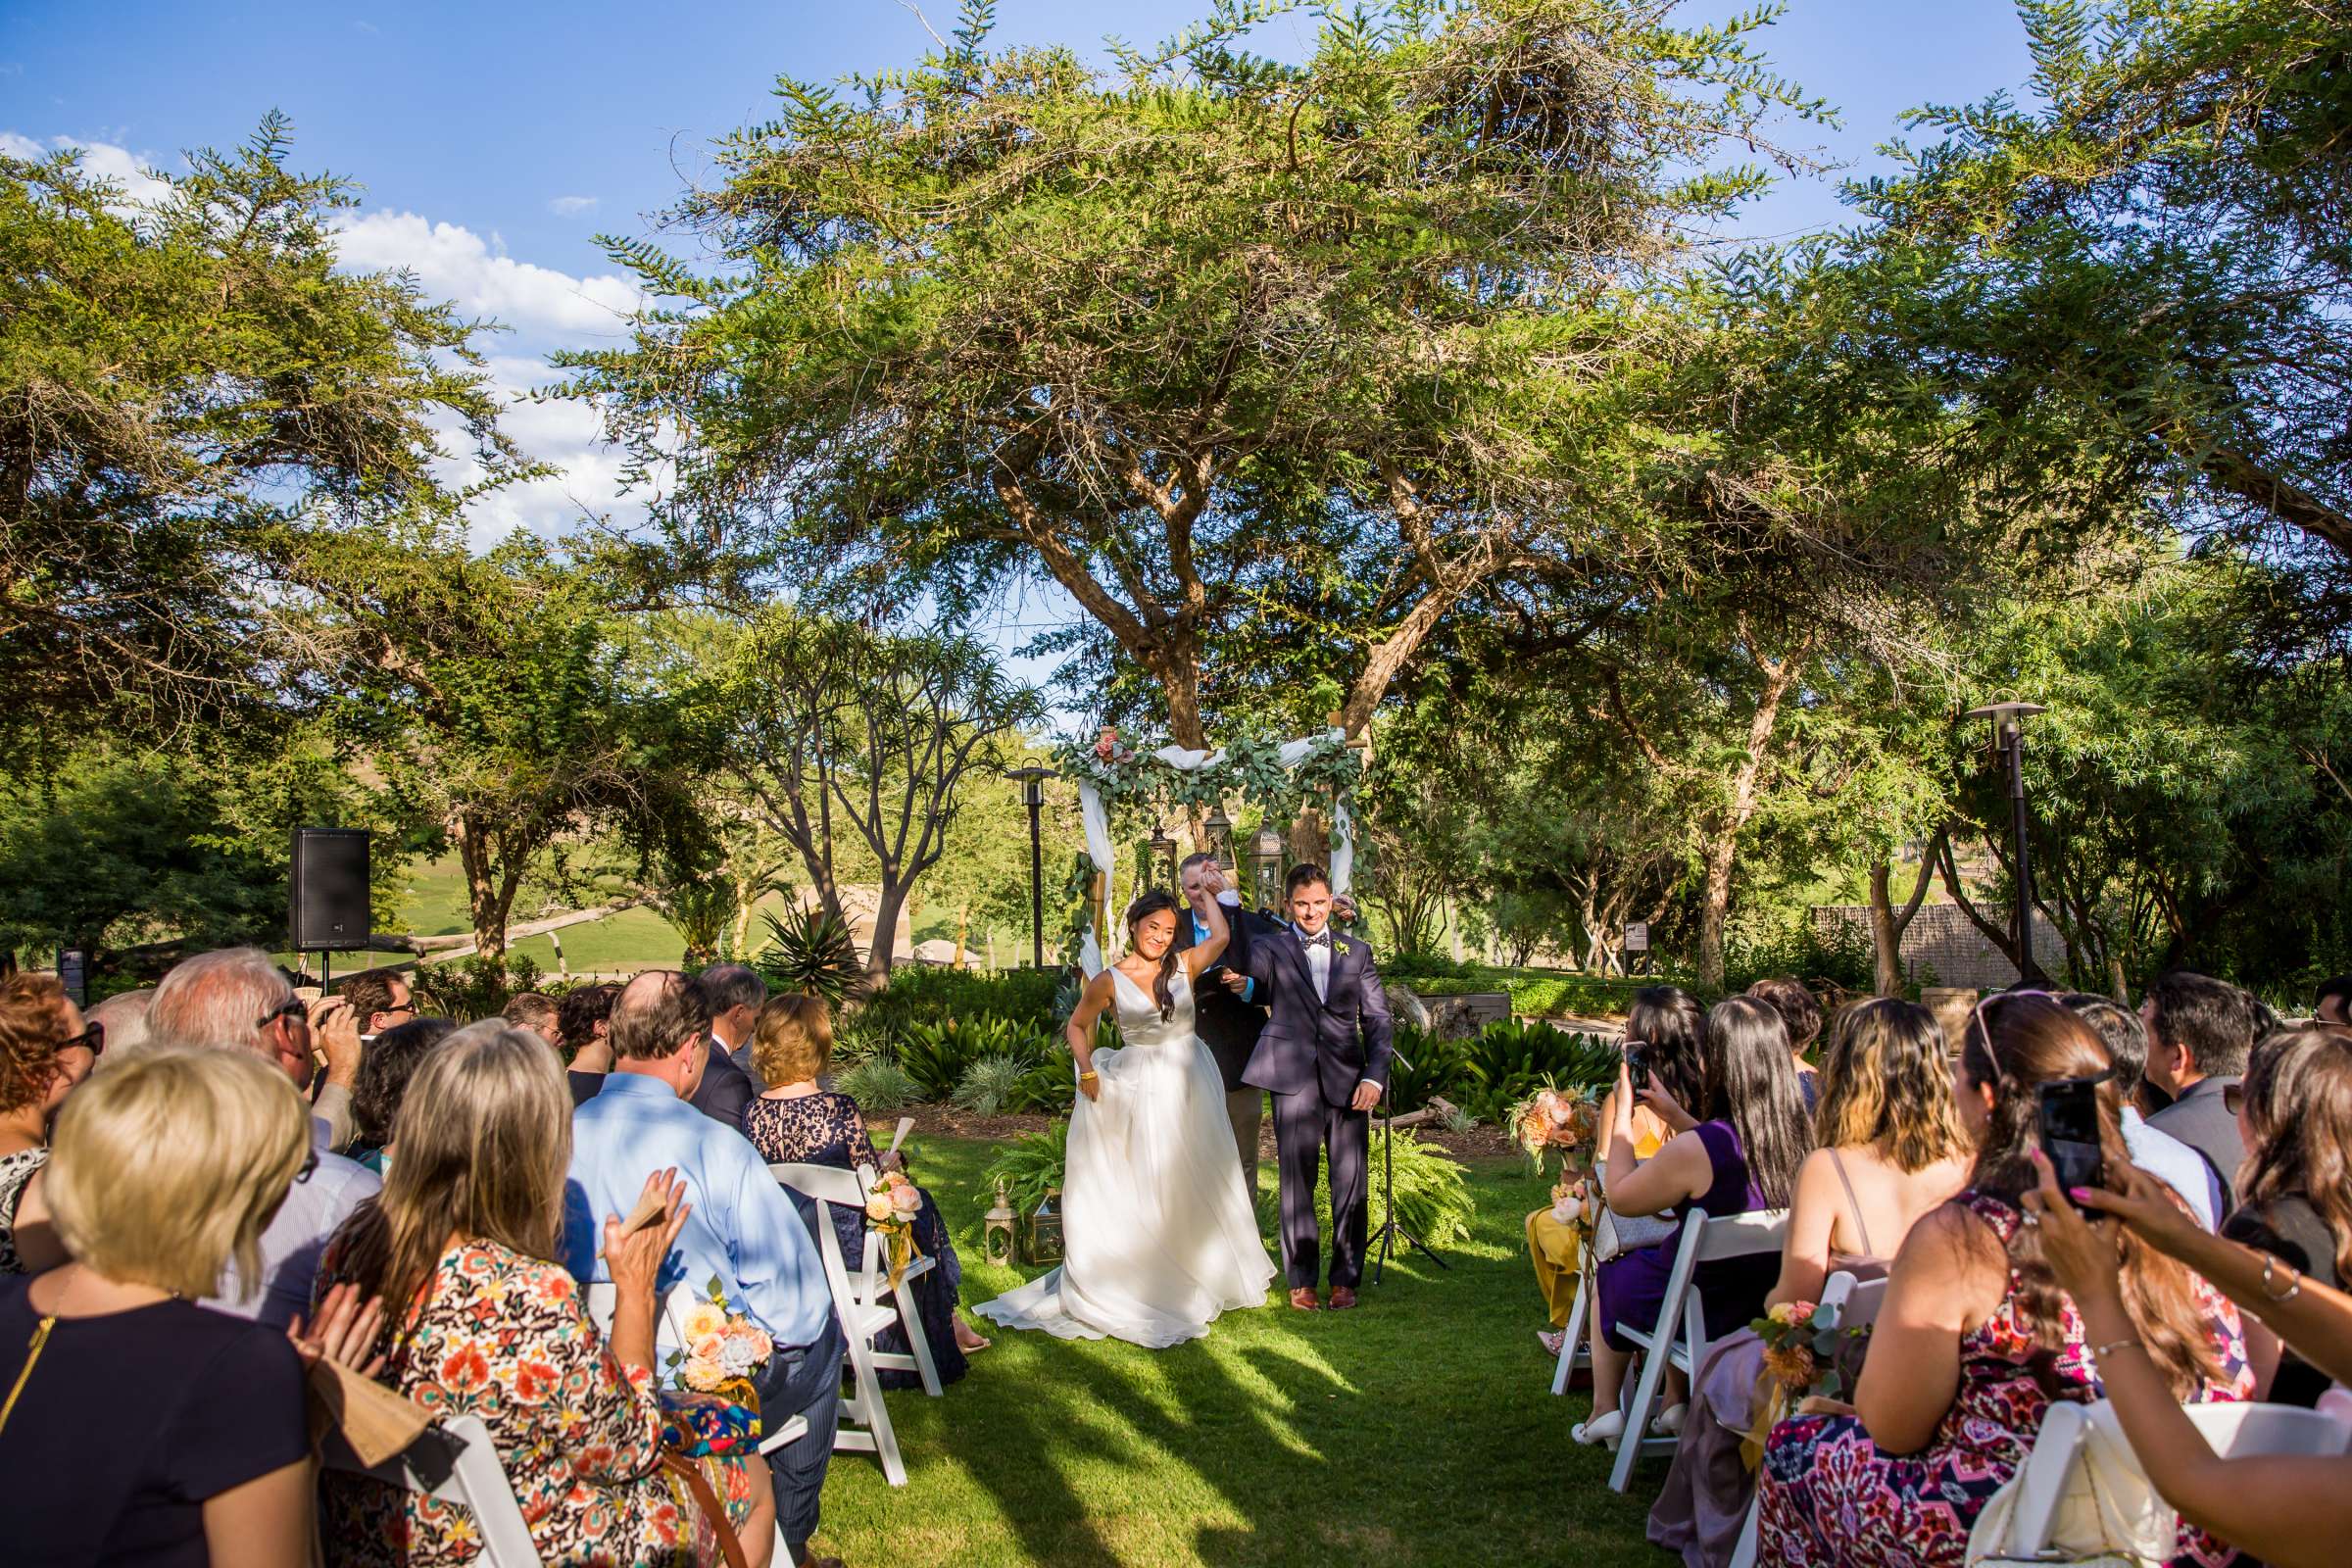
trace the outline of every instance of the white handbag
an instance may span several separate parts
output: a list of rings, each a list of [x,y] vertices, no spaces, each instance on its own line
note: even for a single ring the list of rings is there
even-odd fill
[[[2034,1554],[2009,1555],[2011,1525],[2028,1474],[2024,1468],[1988,1499],[1972,1528],[1965,1561],[1973,1568],[2022,1568],[2062,1563],[2089,1568],[2163,1568],[2176,1554],[2179,1519],[2142,1471],[2110,1405],[2103,1400],[2086,1407],[2087,1424],[2082,1443],[2051,1521],[2046,1547]]]

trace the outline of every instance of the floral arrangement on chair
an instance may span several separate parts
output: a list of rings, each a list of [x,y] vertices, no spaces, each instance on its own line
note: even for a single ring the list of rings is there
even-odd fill
[[[1835,1311],[1808,1300],[1776,1303],[1748,1325],[1763,1344],[1763,1361],[1758,1380],[1757,1419],[1741,1443],[1742,1458],[1752,1471],[1760,1461],[1766,1438],[1773,1427],[1808,1397],[1836,1398],[1843,1390],[1843,1376],[1837,1363],[1840,1343],[1859,1338],[1861,1331],[1838,1329]]]
[[[668,1351],[663,1363],[672,1383],[661,1392],[664,1447],[693,1458],[755,1450],[761,1436],[757,1375],[774,1352],[771,1338],[746,1316],[729,1311],[721,1283],[714,1275],[704,1288],[704,1298],[686,1309],[679,1325],[685,1348]]]
[[[1546,1150],[1561,1150],[1563,1170],[1589,1174],[1596,1152],[1598,1106],[1589,1092],[1564,1092],[1548,1085],[1509,1108],[1504,1118],[1516,1141],[1533,1161],[1538,1175],[1543,1171]]]
[[[884,1172],[869,1190],[863,1211],[869,1227],[880,1232],[885,1237],[890,1272],[890,1285],[895,1291],[918,1252],[913,1238],[913,1220],[921,1205],[921,1193],[906,1175],[897,1171]]]

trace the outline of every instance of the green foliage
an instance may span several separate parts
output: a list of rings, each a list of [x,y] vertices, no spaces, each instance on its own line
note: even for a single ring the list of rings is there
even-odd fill
[[[819,998],[838,1009],[844,1001],[857,996],[863,983],[864,966],[858,959],[852,931],[844,918],[814,906],[790,907],[780,916],[772,910],[761,915],[768,939],[753,962],[771,991],[782,991]]]
[[[836,1092],[849,1096],[867,1115],[883,1115],[901,1109],[925,1098],[919,1087],[898,1064],[881,1055],[872,1055],[853,1062],[835,1075],[834,1084]]]
[[[1874,955],[1869,937],[1859,929],[1839,925],[1825,932],[1810,919],[1799,919],[1782,930],[1759,933],[1744,939],[1737,935],[1727,944],[1725,986],[1726,994],[1738,994],[1761,979],[1784,976],[1796,977],[1818,993],[1870,994],[1875,983]]]
[[[989,1014],[1017,1021],[1036,1031],[1052,1031],[1070,1010],[1056,1002],[1061,976],[1058,970],[1016,969],[995,973],[927,966],[908,966],[894,971],[888,986],[867,996],[856,1014],[865,1025],[896,1033],[914,1021]]]
[[[1410,988],[1423,997],[1458,996],[1482,992],[1505,992],[1510,998],[1513,1014],[1542,1018],[1561,1016],[1615,1017],[1624,1015],[1636,991],[1649,984],[1681,983],[1665,977],[1619,979],[1583,975],[1473,966],[1463,978],[1435,978],[1411,981]]]
[[[419,965],[413,973],[414,996],[420,1015],[449,1017],[462,1024],[498,1015],[515,993],[542,990],[542,971],[528,956],[495,957],[477,955],[450,962]]]
[[[1043,1200],[1049,1191],[1061,1187],[1066,1167],[1068,1121],[1059,1119],[1045,1130],[1021,1137],[1004,1146],[995,1160],[981,1173],[980,1190],[992,1196],[996,1187],[1002,1181],[1015,1213],[1028,1214]]]
[[[1053,1038],[1015,1019],[980,1014],[906,1024],[895,1033],[897,1062],[910,1075],[928,1099],[945,1100],[957,1091],[975,1065],[992,1058],[1002,1058],[1014,1066],[1002,1087],[1008,1097],[1019,1075],[1056,1053]]]
[[[980,1115],[993,1115],[1015,1108],[1024,1075],[1029,1069],[1022,1061],[1010,1055],[988,1054],[977,1057],[966,1066],[951,1097],[953,1104]]]
[[[1376,1127],[1372,1140],[1371,1156],[1373,1172],[1369,1225],[1375,1231],[1387,1220],[1380,1181],[1385,1141],[1393,1138],[1395,1213],[1404,1229],[1434,1249],[1444,1249],[1466,1237],[1477,1207],[1465,1182],[1463,1167],[1439,1145],[1422,1143],[1408,1131],[1389,1133]],[[1332,1234],[1328,1157],[1318,1165],[1316,1197],[1318,1222],[1326,1236]],[[1279,1188],[1266,1188],[1259,1195],[1260,1217],[1270,1223],[1278,1217]]]
[[[1566,1033],[1544,1022],[1522,1023],[1496,1022],[1471,1038],[1446,1038],[1399,1025],[1396,1035],[1396,1048],[1410,1065],[1392,1069],[1391,1102],[1399,1114],[1422,1107],[1439,1096],[1480,1120],[1497,1123],[1507,1107],[1544,1086],[1570,1091],[1606,1087],[1614,1080],[1619,1054],[1615,1046],[1595,1036]]]

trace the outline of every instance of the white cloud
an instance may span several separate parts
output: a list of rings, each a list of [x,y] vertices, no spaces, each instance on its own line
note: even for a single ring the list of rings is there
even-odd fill
[[[111,143],[82,141],[62,135],[44,142],[13,131],[0,131],[0,152],[22,160],[40,160],[62,150],[79,150],[84,172],[114,180],[121,186],[125,206],[146,203],[171,197],[172,187],[151,172],[155,161]]]
[[[601,198],[591,195],[564,195],[552,199],[548,204],[549,211],[556,216],[568,217],[583,215],[595,211],[599,205]]]
[[[551,336],[564,341],[617,335],[640,302],[640,292],[632,282],[613,273],[581,277],[513,259],[466,227],[388,209],[341,221],[337,247],[346,266],[364,270],[405,268],[415,271],[430,296],[453,301],[466,315],[494,318],[529,337]]]

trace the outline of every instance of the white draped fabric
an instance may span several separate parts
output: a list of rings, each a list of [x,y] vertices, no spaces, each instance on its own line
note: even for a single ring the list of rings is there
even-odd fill
[[[1083,828],[1088,854],[1097,871],[1105,878],[1105,910],[1117,909],[1114,885],[1115,858],[1106,809],[1094,784],[1080,778],[1079,790]],[[1330,872],[1333,893],[1346,894],[1350,887],[1354,848],[1353,823],[1344,805],[1335,805]],[[1190,773],[1223,762],[1225,750],[1204,751],[1168,745],[1150,755],[1175,770]],[[1278,760],[1285,768],[1294,768],[1324,742],[1345,740],[1344,731],[1334,728],[1318,736],[1301,737],[1285,743],[1278,749]],[[1105,950],[1090,920],[1080,944],[1080,967],[1089,978],[1100,972],[1106,962]],[[1116,920],[1107,936],[1111,955],[1119,951],[1123,940]]]

